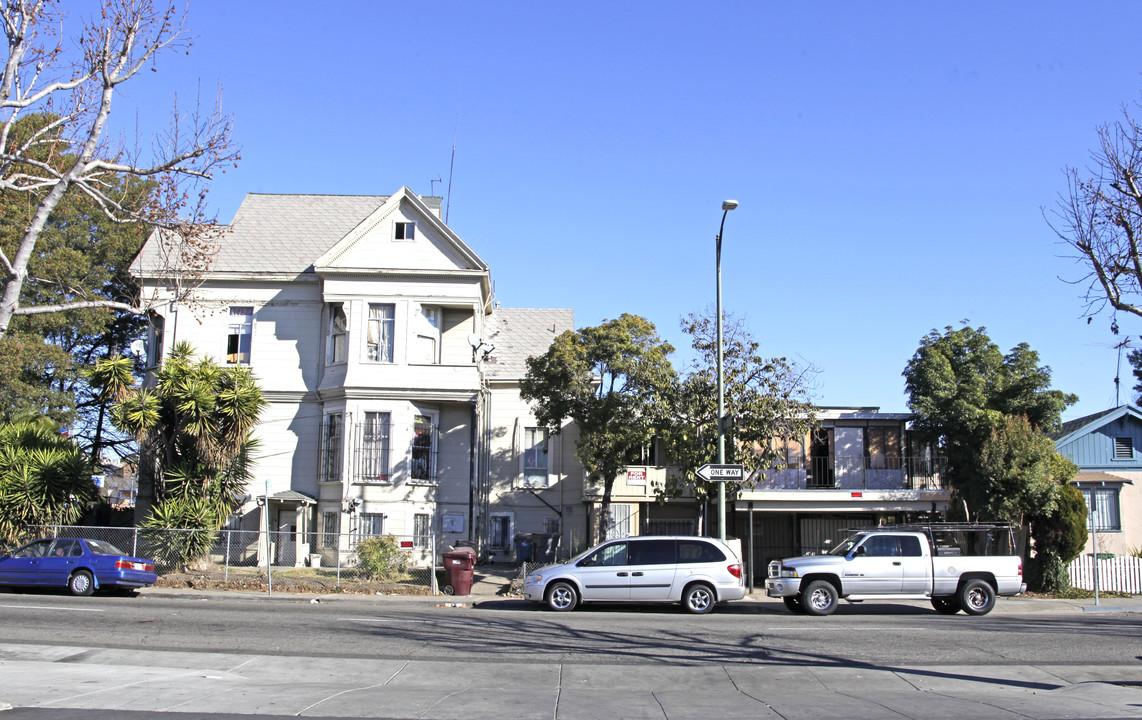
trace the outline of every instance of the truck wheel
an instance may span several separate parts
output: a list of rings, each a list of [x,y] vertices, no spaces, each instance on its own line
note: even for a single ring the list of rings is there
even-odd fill
[[[935,597],[931,598],[931,603],[936,610],[940,613],[949,615],[956,614],[961,609],[958,600],[954,597],[945,597]]]
[[[552,585],[547,592],[546,599],[548,607],[555,611],[564,612],[573,610],[578,605],[578,596],[574,587],[567,583],[563,582],[557,582]]]
[[[796,614],[805,614],[805,609],[801,601],[800,596],[789,596],[783,598],[783,601],[788,610]]]
[[[995,604],[995,591],[987,581],[977,579],[966,582],[960,589],[958,596],[960,606],[969,615],[981,616],[990,612]]]
[[[829,582],[824,580],[815,580],[803,589],[800,597],[801,605],[808,614],[816,616],[824,616],[832,614],[837,607],[838,595],[836,588]]]

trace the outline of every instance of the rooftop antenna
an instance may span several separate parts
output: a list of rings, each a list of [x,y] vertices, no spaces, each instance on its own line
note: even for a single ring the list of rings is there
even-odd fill
[[[450,213],[450,201],[454,168],[454,164],[456,147],[456,137],[458,133],[459,112],[457,112],[456,123],[454,130],[454,139],[452,149],[446,204],[445,205],[445,224],[448,224]]]
[[[441,177],[439,176],[435,179],[430,179],[430,196],[434,196],[434,184],[437,182],[443,182]]]

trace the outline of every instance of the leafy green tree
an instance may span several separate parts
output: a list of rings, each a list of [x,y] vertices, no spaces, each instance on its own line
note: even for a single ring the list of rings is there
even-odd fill
[[[1059,481],[1053,474],[1060,469],[1055,459],[1058,454],[1052,440],[1034,428],[1023,415],[1005,415],[998,419],[980,450],[977,484],[972,490],[977,514],[993,520],[1013,522],[1022,525],[1026,515],[1047,513],[1054,510]]]
[[[628,455],[648,444],[657,429],[665,423],[668,404],[677,382],[677,375],[669,360],[673,348],[659,337],[653,324],[639,316],[624,314],[617,319],[577,331],[568,331],[556,338],[545,354],[527,359],[528,372],[521,384],[521,397],[535,402],[535,418],[552,433],[558,433],[566,420],[573,420],[578,428],[577,456],[591,480],[602,483],[603,491],[600,512],[600,536],[605,539],[614,482]]]
[[[82,450],[45,417],[38,420],[0,425],[0,540],[8,543],[16,541],[26,526],[75,523],[97,497],[97,490],[91,478],[91,466]]]
[[[726,417],[733,419],[727,433],[725,462],[744,465],[749,472],[774,466],[779,463],[777,449],[783,441],[803,441],[815,425],[816,408],[810,403],[812,368],[799,368],[784,358],[764,358],[759,351],[759,345],[742,322],[729,317],[723,323],[723,369]],[[715,317],[692,314],[681,321],[681,328],[690,336],[697,358],[695,367],[682,378],[673,400],[671,421],[664,435],[667,456],[678,471],[663,491],[663,496],[677,496],[687,487],[693,487],[699,500],[706,501],[717,492],[715,484],[701,481],[693,473],[698,467],[717,460],[717,338]],[[726,494],[731,498],[744,483],[727,483]]]
[[[252,374],[247,367],[221,367],[208,358],[196,360],[191,345],[179,342],[154,376],[153,386],[135,389],[128,384],[130,360],[121,357],[99,362],[94,380],[106,397],[118,399],[113,413],[116,426],[136,436],[141,448],[139,475],[141,499],[153,492],[155,506],[147,522],[152,526],[217,530],[244,495],[249,482],[257,442],[251,437],[266,403]],[[136,506],[136,514],[145,509],[145,501]]]
[[[921,340],[920,346],[904,371],[910,407],[917,416],[913,428],[936,444],[948,459],[948,471],[955,499],[971,519],[993,520],[1004,519],[993,515],[1002,508],[990,495],[997,473],[1008,480],[1038,481],[1040,477],[1025,432],[1007,425],[1007,418],[1022,416],[1034,433],[1043,433],[1058,426],[1063,409],[1077,401],[1077,396],[1050,389],[1050,368],[1039,364],[1038,355],[1025,344],[1018,345],[1005,356],[987,335],[985,329],[965,326],[958,329],[947,326],[942,334],[934,330]],[[1023,466],[1019,473],[1000,472],[996,464],[1020,454]],[[1036,494],[1029,489],[1019,495],[1028,499]],[[1023,506],[1023,512],[1032,513],[1038,509]],[[1021,447],[1011,446],[1021,437],[1024,442]],[[989,447],[986,466],[983,449]]]

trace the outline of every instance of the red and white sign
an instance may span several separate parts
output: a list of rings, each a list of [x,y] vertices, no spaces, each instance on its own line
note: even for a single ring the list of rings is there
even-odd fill
[[[633,486],[645,486],[647,479],[647,471],[644,469],[627,469],[627,484]]]

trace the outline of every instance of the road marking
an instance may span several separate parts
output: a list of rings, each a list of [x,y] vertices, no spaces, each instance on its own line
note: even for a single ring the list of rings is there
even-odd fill
[[[53,610],[54,611],[61,610],[66,611],[89,612],[105,612],[105,609],[90,608],[68,607],[35,606],[13,605],[0,605],[0,608],[19,609]]]
[[[486,621],[474,621],[470,622],[441,620],[426,620],[402,618],[349,617],[337,618],[343,621],[374,623],[422,624],[437,625],[452,625],[464,627],[470,627],[476,625],[486,626],[490,624]]]

